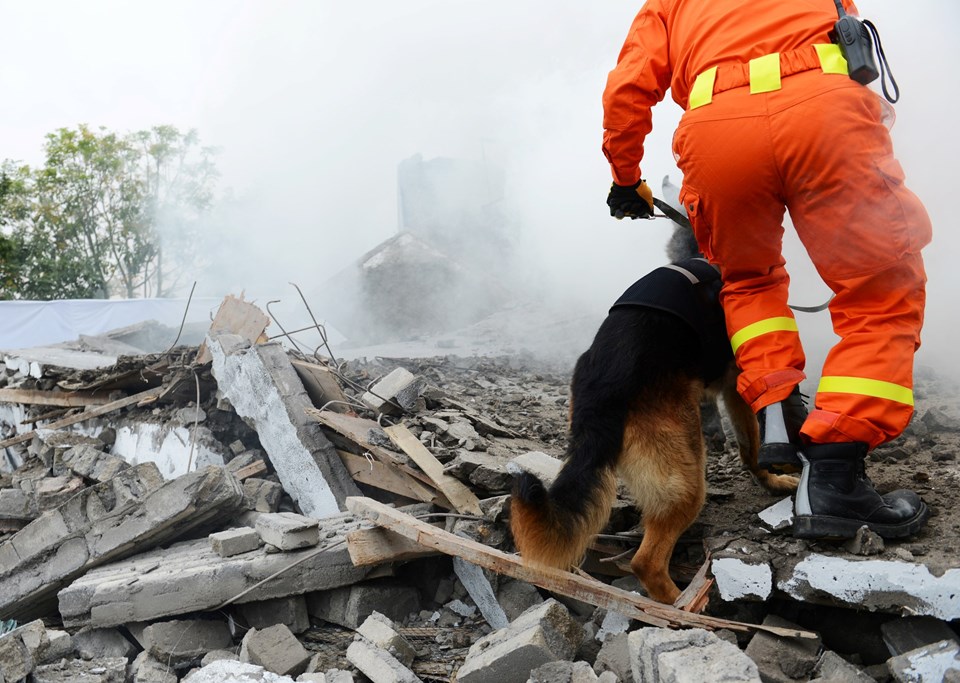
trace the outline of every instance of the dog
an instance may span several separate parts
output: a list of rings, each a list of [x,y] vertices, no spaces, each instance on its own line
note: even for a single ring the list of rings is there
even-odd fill
[[[511,503],[511,531],[524,563],[567,569],[580,562],[593,536],[604,528],[617,494],[617,475],[638,505],[645,530],[642,541],[629,566],[653,600],[672,604],[681,592],[667,572],[677,539],[698,516],[705,500],[706,447],[701,426],[701,402],[722,399],[735,431],[741,461],[757,482],[771,493],[788,494],[797,488],[798,478],[758,469],[759,427],[755,414],[735,389],[738,372],[726,332],[719,300],[720,276],[703,258],[687,258],[656,269],[633,284],[612,307],[588,350],[577,359],[572,377],[568,443],[563,467],[549,490],[534,474],[524,472],[515,480]],[[689,226],[678,226],[667,250],[671,258],[697,250]]]

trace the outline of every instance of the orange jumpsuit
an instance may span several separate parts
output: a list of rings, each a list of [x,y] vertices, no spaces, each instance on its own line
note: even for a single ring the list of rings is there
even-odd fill
[[[668,91],[685,112],[673,139],[674,152],[684,176],[681,197],[704,255],[720,267],[724,283],[721,297],[729,333],[741,374],[738,389],[755,410],[784,399],[803,378],[804,356],[793,315],[787,305],[789,280],[781,253],[784,211],[788,209],[798,234],[818,272],[835,294],[829,310],[839,340],[826,357],[813,408],[800,433],[814,443],[864,441],[872,448],[901,434],[913,412],[912,371],[923,319],[926,278],[920,251],[931,239],[930,219],[917,197],[904,186],[903,172],[893,153],[879,97],[846,76],[846,64],[827,36],[838,16],[831,0],[649,0],[638,13],[604,92],[604,151],[617,184],[629,185],[639,180],[644,138],[651,129],[651,109]]]

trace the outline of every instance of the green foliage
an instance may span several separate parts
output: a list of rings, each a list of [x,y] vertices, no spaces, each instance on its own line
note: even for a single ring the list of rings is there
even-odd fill
[[[195,246],[203,215],[211,207],[217,174],[210,149],[200,147],[196,131],[182,133],[172,126],[161,126],[123,136],[102,129],[95,131],[82,124],[75,129],[62,128],[46,136],[44,166],[31,170],[5,161],[0,183],[0,297],[40,299],[104,297],[117,294],[128,297],[169,295],[177,286],[185,270],[196,267],[200,256]],[[165,250],[173,255],[164,260]]]

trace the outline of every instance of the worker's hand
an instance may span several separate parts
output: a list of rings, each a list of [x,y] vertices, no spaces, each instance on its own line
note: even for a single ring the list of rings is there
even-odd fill
[[[613,183],[606,202],[610,208],[610,214],[619,220],[625,217],[634,219],[641,218],[651,218],[653,214],[653,192],[642,178],[635,185],[624,186]]]

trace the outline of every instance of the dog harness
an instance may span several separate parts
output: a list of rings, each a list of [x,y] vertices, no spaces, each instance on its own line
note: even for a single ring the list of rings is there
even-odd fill
[[[637,281],[627,289],[613,305],[610,311],[626,307],[640,307],[654,309],[675,315],[690,326],[700,341],[703,380],[708,381],[721,377],[734,357],[727,333],[723,311],[719,302],[719,294],[722,284],[718,270],[702,258],[694,258],[659,267]]]

